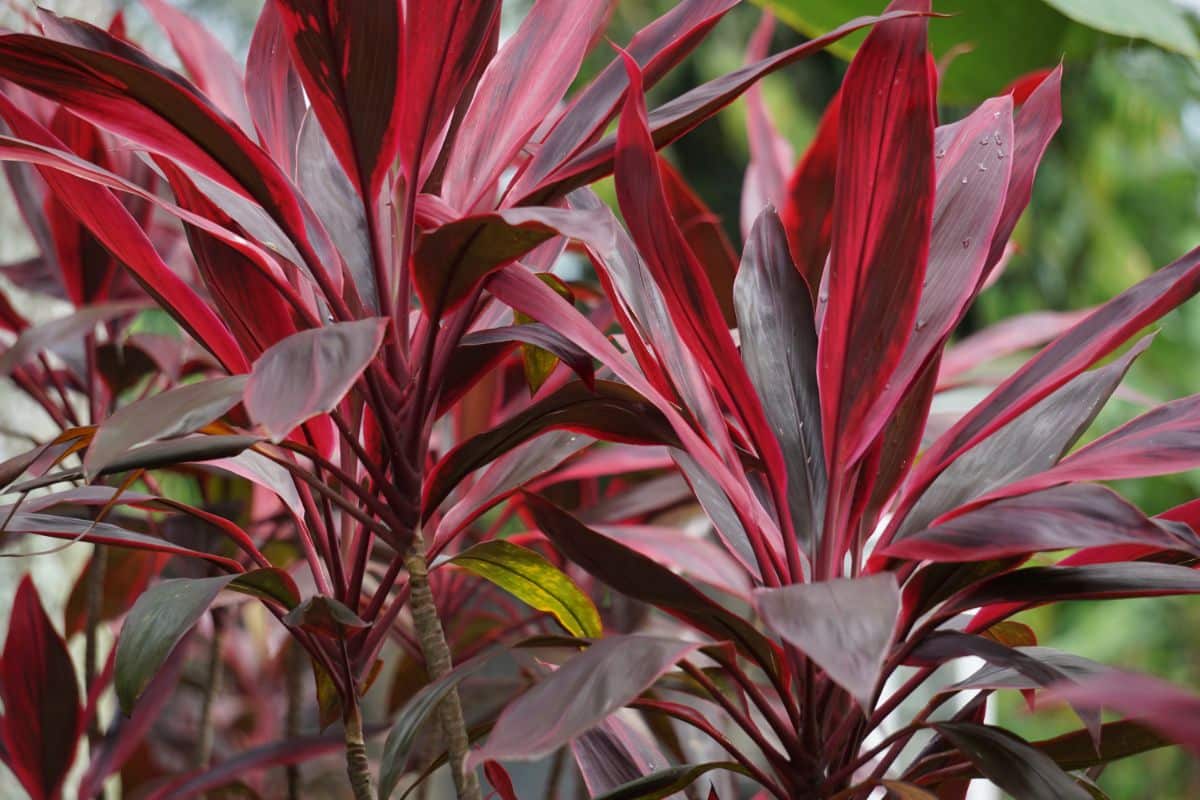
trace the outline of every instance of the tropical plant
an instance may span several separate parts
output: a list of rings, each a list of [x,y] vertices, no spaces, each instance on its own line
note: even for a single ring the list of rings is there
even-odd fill
[[[769,21],[756,36],[749,65],[648,111],[645,92],[691,51],[737,0],[686,0],[637,34],[600,74],[560,103],[606,24],[607,1],[540,0],[502,45],[499,0],[359,4],[281,0],[266,3],[243,72],[200,26],[160,0],[143,0],[170,37],[187,76],[154,61],[123,34],[41,11],[31,33],[0,34],[2,157],[42,256],[7,271],[19,283],[58,286],[77,309],[63,320],[30,326],[13,309],[3,364],[62,430],[2,465],[6,531],[155,553],[128,574],[95,560],[83,587],[86,631],[121,620],[108,668],[86,674],[86,701],[52,691],[71,661],[29,582],[21,584],[0,669],[1,755],[34,797],[60,797],[75,746],[110,679],[128,721],[94,730],[84,797],[125,764],[173,689],[188,632],[200,622],[211,648],[194,768],[130,786],[153,797],[185,797],[237,783],[265,790],[253,769],[295,764],[340,748],[355,798],[387,797],[447,764],[459,798],[480,798],[477,765],[501,797],[517,796],[502,762],[572,757],[590,795],[663,798],[708,775],[716,796],[865,797],[880,787],[900,797],[959,797],[978,775],[1023,798],[1094,797],[1090,768],[1173,741],[1200,748],[1183,691],[1045,648],[1012,614],[1051,601],[1199,592],[1194,502],[1152,519],[1096,482],[1196,467],[1196,398],[1170,403],[1067,455],[1149,340],[1092,370],[1140,330],[1200,289],[1200,250],[1187,255],[1088,315],[1030,319],[947,346],[967,307],[996,274],[1059,115],[1059,71],[1037,74],[958,121],[937,126],[927,0],[910,0],[768,57]],[[745,185],[746,243],[740,264],[706,206],[657,152],[748,91],[752,160]],[[870,25],[839,92],[795,170],[752,86],[761,77]],[[984,722],[989,694],[1010,688],[1071,704],[1085,727],[1060,739],[1029,743]],[[973,409],[953,415],[937,404],[980,363],[1050,341]],[[248,722],[219,724],[211,714],[223,671],[265,683]],[[227,591],[253,596],[291,639],[279,659],[247,654],[246,603]],[[311,661],[318,728],[340,722],[340,736],[299,736],[298,652]],[[936,668],[966,655],[988,662],[975,676],[945,687]],[[387,724],[376,791],[366,745],[375,720]],[[586,187],[612,173],[623,223]],[[148,302],[162,310],[186,337],[149,333]],[[366,694],[388,661],[391,695],[376,708]],[[587,261],[600,281],[565,281],[554,269]],[[912,714],[900,705],[929,683],[939,691]],[[215,735],[232,755],[207,764]],[[42,720],[30,738],[15,713]],[[1129,719],[1101,724],[1106,703]],[[1037,553],[1076,550],[1053,566]]]

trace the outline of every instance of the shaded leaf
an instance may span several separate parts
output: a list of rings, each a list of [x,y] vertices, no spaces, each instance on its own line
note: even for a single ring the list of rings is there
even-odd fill
[[[1077,683],[1055,687],[1044,695],[1044,699],[1068,701],[1073,705],[1094,708],[1110,708],[1180,744],[1194,754],[1200,754],[1200,696],[1154,677],[1113,670],[1090,676]]]
[[[1088,800],[1089,794],[1047,756],[1012,734],[995,727],[963,722],[933,723],[934,728],[977,766],[982,773],[1002,789],[1023,800]]]
[[[340,639],[366,629],[371,623],[364,621],[353,610],[334,598],[318,595],[305,600],[294,608],[282,620],[287,625],[330,638]]]
[[[705,773],[718,769],[745,774],[745,768],[735,762],[708,762],[710,763],[685,765],[663,770],[643,777],[596,797],[595,800],[659,800],[686,789]]]

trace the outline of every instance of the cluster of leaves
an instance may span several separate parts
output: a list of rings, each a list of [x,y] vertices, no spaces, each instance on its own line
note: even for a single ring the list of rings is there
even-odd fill
[[[86,637],[82,688],[63,640],[27,579],[19,588],[0,665],[0,756],[34,798],[59,798],[81,741],[89,744],[78,796],[94,797],[113,774],[138,796],[183,798],[222,788],[299,797],[329,777],[296,766],[341,750],[356,798],[411,791],[446,763],[460,798],[479,797],[477,766],[500,797],[517,796],[503,763],[552,759],[549,797],[570,760],[581,792],[611,798],[666,797],[707,781],[709,797],[959,797],[980,776],[1022,799],[1104,796],[1093,780],[1104,763],[1176,742],[1200,753],[1199,700],[1177,688],[1043,647],[1013,614],[1057,601],[1200,593],[1198,501],[1151,518],[1100,483],[1200,466],[1200,398],[1172,401],[1071,452],[1150,339],[1124,344],[1200,289],[1200,251],[1193,251],[1086,315],[1029,315],[949,345],[968,307],[1000,272],[1044,150],[1059,125],[1059,69],[1029,75],[959,120],[938,125],[929,0],[906,0],[771,56],[769,17],[752,40],[747,65],[649,110],[645,92],[691,52],[737,0],[684,0],[637,34],[594,79],[564,98],[607,23],[607,0],[540,0],[501,45],[499,0],[377,2],[270,0],[258,21],[244,72],[201,27],[163,0],[142,0],[172,42],[186,75],[159,64],[127,39],[120,15],[107,29],[40,11],[24,33],[0,33],[0,158],[39,255],[3,269],[14,283],[60,296],[74,312],[36,325],[5,299],[0,369],[60,430],[0,465],[4,533],[96,545],[69,607],[65,634]],[[745,245],[740,260],[707,207],[657,152],[745,93],[752,156],[743,191]],[[840,89],[797,165],[754,89],[761,77],[867,28]],[[1080,731],[1031,743],[984,722],[991,693],[1012,689],[1075,709]],[[1045,345],[971,409],[955,412],[940,401],[994,359]],[[180,678],[201,640],[209,644],[204,673],[184,698]],[[986,663],[975,675],[947,686],[939,666],[970,656]],[[566,282],[554,269],[568,260],[589,264],[596,279]],[[612,174],[619,208],[610,210],[588,186]],[[98,700],[112,689],[122,713],[102,720]],[[389,730],[375,769],[363,740]],[[152,307],[175,322],[169,333],[146,324]],[[102,659],[99,632],[111,625],[119,640]],[[933,699],[911,714],[903,702],[929,689]],[[1127,717],[1103,724],[1102,706]]]

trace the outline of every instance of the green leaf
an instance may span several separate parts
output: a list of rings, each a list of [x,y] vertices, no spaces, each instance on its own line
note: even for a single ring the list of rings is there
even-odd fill
[[[1143,39],[1170,50],[1194,57],[1200,56],[1200,46],[1186,16],[1179,6],[1169,0],[1138,0],[1135,7],[1126,0],[1043,0],[1047,4],[1073,20],[1089,27],[1119,36]]]
[[[956,55],[945,71],[940,88],[940,100],[952,103],[972,102],[1000,93],[1013,79],[1032,70],[1053,67],[1064,57],[1081,57],[1093,51],[1103,38],[1101,33],[1073,21],[1051,5],[1090,6],[1094,0],[1067,0],[1062,4],[1048,0],[938,0],[935,11],[955,16],[929,19],[930,43],[935,58],[941,59],[953,50]],[[820,35],[853,18],[880,13],[886,0],[755,0],[786,23],[809,36]],[[842,58],[849,58],[865,37],[865,31],[843,39],[827,48]],[[1123,17],[1139,16],[1131,11],[1122,0],[1110,0],[1099,5],[1126,5]],[[1156,0],[1152,5],[1167,4],[1169,0]],[[963,46],[970,46],[970,52],[960,52]]]
[[[717,768],[747,775],[745,768],[734,762],[709,762],[709,763],[686,765],[671,768],[650,774],[624,784],[602,795],[595,796],[594,800],[658,800],[684,790],[702,775]]]
[[[290,576],[278,569],[268,568],[240,574],[232,574],[200,579],[182,578],[165,580],[153,586],[138,597],[124,622],[116,648],[114,684],[121,710],[128,715],[138,698],[178,643],[209,607],[222,589],[228,588],[259,597],[269,597],[287,605],[293,598],[298,601],[298,592]]]
[[[155,585],[140,596],[125,619],[116,648],[115,663],[115,688],[121,709],[128,716],[137,699],[178,643],[206,611],[221,590],[230,584],[237,576],[226,575],[203,579],[169,579]]]
[[[585,638],[595,638],[602,635],[603,629],[599,613],[590,599],[570,578],[538,553],[502,540],[479,543],[451,559],[451,563],[464,568],[502,588],[531,607],[552,614],[568,633]]]

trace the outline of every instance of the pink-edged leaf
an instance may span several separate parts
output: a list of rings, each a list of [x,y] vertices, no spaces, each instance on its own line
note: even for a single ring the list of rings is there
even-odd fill
[[[372,260],[374,256],[370,239],[371,232],[359,194],[340,165],[314,114],[310,111],[304,118],[297,145],[296,180],[347,266],[358,295],[370,313],[379,313],[379,300]]]
[[[507,707],[497,720],[483,748],[470,756],[473,762],[485,760],[533,760],[548,754],[600,723],[612,713],[636,698],[677,662],[698,648],[698,644],[669,639],[632,635],[608,637],[593,644],[585,651],[575,656]]]
[[[413,276],[418,294],[427,313],[436,316],[455,307],[489,274],[521,257],[549,239],[561,235],[589,242],[603,242],[611,238],[611,227],[606,216],[592,211],[550,208],[518,208],[463,218],[422,233],[418,238],[413,258]]]
[[[741,356],[750,379],[756,389],[771,429],[780,443],[787,472],[787,490],[794,533],[810,552],[824,522],[827,481],[817,381],[817,338],[813,323],[813,311],[807,287],[791,260],[784,230],[774,211],[768,208],[759,215],[748,239],[734,289],[741,346]]]
[[[1015,735],[999,728],[967,722],[941,722],[932,726],[979,769],[982,774],[1014,797],[1031,800],[1090,800],[1091,795],[1049,757]]]
[[[624,384],[598,380],[591,389],[581,382],[571,383],[539,401],[492,429],[463,442],[441,459],[425,482],[423,506],[427,515],[435,510],[465,476],[511,450],[516,445],[549,430],[564,429],[605,440],[649,444],[679,444],[671,427],[644,397]]]
[[[986,281],[991,271],[1001,262],[1005,248],[1021,214],[1031,199],[1033,181],[1040,161],[1051,139],[1061,124],[1061,87],[1062,69],[1061,65],[1048,74],[1024,101],[1015,122],[1011,153],[1013,161],[1008,189],[1004,196],[1004,207],[993,238],[981,282]]]
[[[685,178],[664,158],[659,156],[659,164],[667,206],[712,287],[727,326],[735,325],[735,314],[733,306],[733,284],[738,265],[738,259],[723,227],[721,219],[712,211],[687,183]]]
[[[1012,613],[1021,608],[1071,600],[1094,599],[1114,599],[1200,593],[1200,572],[1187,567],[1153,562],[1128,562],[1075,566],[1029,567],[990,578],[959,596],[944,609],[947,613],[1003,603],[1012,605]]]
[[[1108,708],[1159,732],[1168,739],[1181,745],[1194,754],[1200,755],[1200,696],[1151,676],[1112,670],[1090,676],[1075,683],[1054,687],[1042,696],[1043,701],[1066,701],[1074,705],[1098,709]]]
[[[720,546],[709,539],[682,535],[678,529],[638,524],[607,525],[595,524],[594,529],[600,534],[616,540],[647,557],[667,566],[677,572],[707,583],[731,595],[748,598],[751,587],[749,577],[743,567]]]
[[[253,130],[247,104],[241,68],[213,33],[192,17],[184,13],[166,0],[140,0],[166,35],[188,74],[199,89],[224,113],[239,124],[247,133]]]
[[[554,109],[574,78],[586,52],[607,19],[608,0],[537,0],[517,31],[505,43],[484,72],[458,133],[443,181],[445,197],[451,206],[468,213],[481,204],[491,209],[493,204],[487,194],[544,118]]]
[[[928,526],[941,516],[997,488],[1051,468],[1088,427],[1120,383],[1133,361],[1150,343],[1148,337],[1117,360],[1101,368],[1082,374],[1032,407],[955,460],[931,485],[898,527],[898,538]]]
[[[517,179],[511,190],[512,196],[521,197],[583,148],[591,144],[603,134],[605,126],[616,116],[627,85],[627,75],[620,58],[616,57],[583,89],[574,96],[534,153],[530,163]],[[737,4],[737,0],[683,0],[633,36],[626,48],[642,70],[645,86],[652,86],[673,67],[686,57],[731,8]]]
[[[143,288],[167,310],[207,349],[231,372],[245,372],[246,362],[229,331],[197,294],[164,262],[139,224],[109,190],[53,169],[46,168],[39,170],[53,193],[89,230],[108,250],[118,256],[135,275]],[[0,112],[17,135],[40,145],[62,149],[62,143],[13,105],[4,95],[0,95]],[[6,38],[0,37],[0,52]]]
[[[0,722],[0,738],[5,762],[34,800],[56,800],[62,796],[63,783],[74,758],[82,726],[79,690],[73,664],[64,641],[45,612],[32,579],[27,574],[20,583],[8,617],[8,632],[0,667],[0,698],[4,706],[4,716]]]
[[[93,477],[129,449],[151,440],[189,434],[219,418],[241,401],[248,378],[244,375],[230,378],[220,378],[186,385],[149,397],[121,408],[100,424],[83,459],[84,475]]]
[[[6,535],[22,534],[43,536],[59,539],[122,547],[128,547],[206,560],[231,571],[238,572],[243,569],[237,562],[219,555],[211,554],[176,545],[156,537],[127,530],[112,524],[46,514],[17,511],[8,516],[6,508],[7,523],[3,529]]]
[[[1016,316],[987,327],[969,336],[945,351],[937,379],[940,386],[948,385],[964,374],[993,360],[1018,353],[1023,350],[1042,345],[1058,336],[1087,316],[1090,310],[1064,312],[1033,312]]]
[[[134,314],[146,308],[146,302],[134,300],[93,305],[73,312],[67,316],[41,323],[25,329],[14,342],[0,357],[0,375],[7,376],[31,359],[58,345],[73,339],[78,339],[93,332],[98,324]]]
[[[931,357],[940,350],[965,313],[980,284],[1008,186],[1013,159],[1005,156],[1004,147],[1013,139],[1012,101],[1007,96],[986,101],[967,118],[935,130],[936,196],[927,265],[914,328],[891,380],[874,402],[871,413],[875,418],[889,419]]]
[[[254,30],[248,50],[245,87],[246,101],[261,144],[288,175],[293,174],[296,144],[306,107],[301,79],[291,62],[287,39],[275,2],[266,2]]]
[[[981,667],[970,676],[945,688],[943,692],[964,691],[976,689],[1000,690],[1007,689],[1024,691],[1045,688],[1047,684],[1042,680],[1029,674],[1029,670],[1022,671],[1015,666],[994,662]],[[1060,680],[1083,681],[1093,676],[1112,671],[1111,667],[1080,656],[1045,647],[1030,646],[1017,648],[1021,652],[1052,668],[1063,676]]]
[[[276,443],[285,438],[300,424],[317,415],[334,409],[367,367],[381,344],[387,323],[386,319],[375,318],[335,324],[300,332],[280,341],[265,351],[255,363],[244,396],[247,413]]]
[[[838,92],[829,103],[819,123],[813,139],[788,180],[786,201],[780,212],[793,258],[808,287],[814,304],[823,279],[832,236],[832,214],[837,174],[842,93]]]
[[[914,12],[893,12],[874,17],[859,17],[828,33],[703,84],[655,109],[648,117],[655,146],[660,149],[679,138],[734,101],[764,76],[821,50],[851,33],[881,21],[911,17]],[[523,194],[518,202],[545,202],[547,198],[559,196],[608,175],[612,171],[616,145],[615,137],[609,136],[588,147]]]
[[[934,82],[927,53],[926,20],[917,17],[875,26],[847,71],[840,106],[838,167],[833,204],[827,306],[820,334],[818,366],[826,457],[831,473],[832,508],[844,482],[843,473],[882,428],[882,418],[869,427],[868,412],[877,395],[886,391],[915,323],[929,248],[935,189],[934,151]],[[928,11],[927,0],[896,0],[889,8]]]
[[[900,609],[900,592],[894,576],[889,573],[857,578],[793,585],[775,589],[760,589],[755,592],[754,599],[766,625],[791,645],[800,649],[828,674],[829,678],[844,688],[866,708],[872,702],[885,658],[891,645]]]
[[[653,759],[656,755],[661,763],[663,759],[657,748],[638,731],[623,721],[620,714],[614,714],[599,725],[570,742],[570,750],[588,792],[593,797],[637,779],[653,770]]]
[[[553,329],[539,323],[526,323],[524,324],[474,331],[463,337],[460,346],[473,346],[522,343],[545,351],[564,363],[589,387],[594,385],[594,364],[590,356],[567,338]]]
[[[1200,395],[1193,395],[1157,407],[1078,450],[1048,470],[994,490],[986,499],[1025,493],[1062,483],[1147,477],[1185,471],[1200,466]]]
[[[374,201],[399,148],[400,91],[403,57],[402,4],[398,2],[343,3],[336,0],[274,0],[283,26],[289,35],[293,61],[301,75],[308,97],[334,152],[363,198],[364,205],[373,213]]]
[[[1184,548],[1200,555],[1189,528],[1178,523],[1151,520],[1110,490],[1092,483],[1056,487],[995,501],[908,536],[883,549],[882,553],[890,557],[936,561],[983,561],[1045,551],[1127,544],[1141,544],[1167,550]],[[1179,530],[1172,533],[1171,526],[1178,526]]]
[[[400,118],[400,156],[409,183],[420,188],[427,174],[426,154],[432,152],[437,138],[447,124],[471,78],[487,51],[485,41],[500,11],[501,3],[497,0],[470,0],[464,3],[449,3],[442,0],[410,0],[406,5],[404,33],[403,105]]]

